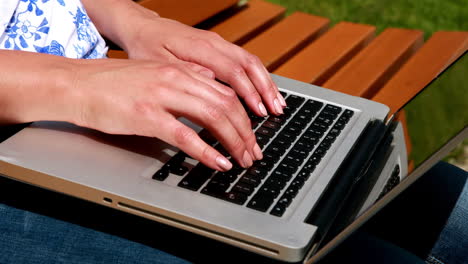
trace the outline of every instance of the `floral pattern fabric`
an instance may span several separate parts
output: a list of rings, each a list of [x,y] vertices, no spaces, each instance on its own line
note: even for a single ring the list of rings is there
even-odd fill
[[[0,7],[0,49],[20,50],[50,54],[72,58],[87,59],[102,58],[106,56],[107,50],[105,42],[88,16],[80,0],[1,0]]]

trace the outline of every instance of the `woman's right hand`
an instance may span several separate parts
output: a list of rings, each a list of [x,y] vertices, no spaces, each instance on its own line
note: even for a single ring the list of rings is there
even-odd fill
[[[156,137],[178,148],[211,168],[222,171],[228,170],[233,166],[226,158],[200,138],[195,131],[180,122],[176,118],[183,117],[209,130],[241,166],[249,168],[254,160],[262,159],[262,153],[257,143],[248,117],[235,92],[206,75],[199,72],[196,64],[171,64],[152,61],[104,59],[106,60],[76,60],[76,68],[73,86],[69,88],[73,95],[74,102],[70,102],[74,107],[72,120],[75,124],[113,134],[123,134]]]

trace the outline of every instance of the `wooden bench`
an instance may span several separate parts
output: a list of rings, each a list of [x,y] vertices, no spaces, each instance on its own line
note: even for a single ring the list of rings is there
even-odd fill
[[[341,22],[331,27],[329,19],[299,12],[286,16],[284,7],[261,0],[251,0],[242,4],[235,0],[207,0],[203,1],[191,0],[140,0],[140,4],[157,12],[162,16],[174,19],[192,26],[216,32],[227,40],[240,45],[260,58],[269,71],[279,75],[314,84],[341,92],[374,100],[389,105],[393,114],[458,56],[468,49],[468,32],[436,32],[424,43],[423,32],[419,30],[388,28],[378,35],[374,26],[347,22]],[[126,58],[124,51],[110,50],[108,55],[112,58]],[[411,144],[407,135],[407,150],[411,151]],[[404,113],[397,117],[405,123]]]

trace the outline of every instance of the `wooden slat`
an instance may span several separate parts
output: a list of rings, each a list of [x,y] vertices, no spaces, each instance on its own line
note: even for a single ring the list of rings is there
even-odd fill
[[[370,98],[383,86],[415,51],[422,46],[423,40],[423,32],[415,30],[411,30],[390,28],[383,32],[331,78],[322,85],[324,87],[357,96]]]
[[[125,51],[117,50],[109,50],[107,54],[107,55],[109,58],[120,59],[128,59],[128,55]]]
[[[394,113],[399,109],[423,88],[428,84],[443,70],[468,49],[468,32],[436,32],[426,43],[398,72],[371,100],[380,102],[390,107],[392,113]]]
[[[359,24],[344,22],[340,22],[329,31],[301,51],[284,64],[277,69],[274,73],[280,75],[305,82],[321,85],[326,80],[359,51],[368,44],[374,35],[375,27],[368,25]]]
[[[271,71],[284,62],[295,53],[306,45],[318,35],[323,32],[329,23],[329,19],[310,15],[305,13],[295,12],[250,41],[243,45],[246,50],[258,56],[266,67]]]
[[[191,26],[195,25],[211,17],[228,8],[237,4],[238,0],[184,0],[142,0],[137,2],[147,8],[157,12],[160,16],[176,20]]]
[[[284,7],[260,0],[251,0],[244,8],[226,20],[209,29],[217,33],[227,40],[234,43],[241,45],[273,23],[281,17],[286,12]],[[205,4],[202,0],[201,3]]]

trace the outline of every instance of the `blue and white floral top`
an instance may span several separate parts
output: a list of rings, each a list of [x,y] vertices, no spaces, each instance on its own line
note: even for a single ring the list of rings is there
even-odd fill
[[[0,0],[0,49],[20,50],[45,53],[73,58],[81,58],[85,59],[100,58],[104,58],[107,52],[107,48],[105,42],[88,16],[80,0]]]

